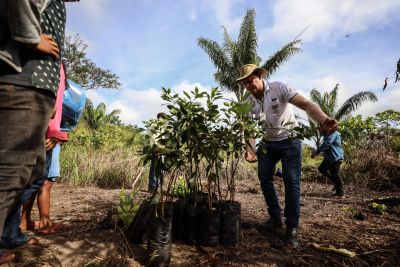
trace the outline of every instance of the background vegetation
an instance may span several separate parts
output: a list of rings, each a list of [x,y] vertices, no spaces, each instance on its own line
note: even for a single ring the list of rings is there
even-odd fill
[[[96,106],[88,99],[81,123],[69,136],[71,140],[63,146],[61,154],[62,181],[77,186],[99,186],[107,188],[130,188],[133,182],[138,180],[143,184],[147,183],[148,166],[143,167],[140,161],[144,145],[149,141],[146,132],[134,125],[125,125],[121,123],[118,110],[107,112],[104,102]],[[398,189],[400,185],[400,112],[392,110],[383,111],[371,117],[363,118],[359,115],[352,116],[361,103],[368,101],[377,101],[376,96],[370,91],[361,91],[350,98],[338,108],[337,102],[338,84],[330,92],[322,93],[316,89],[312,89],[310,97],[321,106],[327,114],[336,118],[340,121],[346,159],[341,170],[346,183],[353,183],[377,189]],[[301,40],[297,39],[289,42],[263,62],[257,53],[257,38],[255,24],[255,10],[249,9],[243,20],[237,40],[230,36],[224,27],[224,41],[222,45],[212,40],[200,37],[197,44],[206,51],[216,68],[215,79],[222,89],[234,92],[239,101],[244,95],[244,89],[234,81],[238,75],[238,69],[243,64],[252,63],[260,65],[268,70],[268,77],[278,69],[281,64],[300,51]],[[80,84],[86,89],[106,88],[115,89],[120,87],[119,78],[109,70],[103,69],[88,59],[85,52],[87,45],[77,35],[66,39],[66,64],[69,78]],[[326,181],[318,173],[317,168],[322,158],[311,159],[312,148],[304,144],[303,153],[303,180],[315,180]],[[241,159],[238,166],[238,179],[257,179],[256,164],[250,164]],[[311,120],[308,126],[312,137],[310,143],[319,144],[319,137]],[[186,88],[189,92],[195,88]]]

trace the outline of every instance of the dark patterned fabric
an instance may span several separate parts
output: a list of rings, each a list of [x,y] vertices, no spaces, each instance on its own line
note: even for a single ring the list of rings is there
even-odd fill
[[[55,39],[58,44],[60,51],[63,51],[64,29],[65,28],[66,12],[64,2],[63,0],[53,0],[51,3],[42,15],[41,27],[43,33],[51,35]],[[48,89],[56,93],[58,89],[59,77],[60,61],[55,61],[51,59],[47,60],[43,59],[38,61],[37,68],[33,72],[32,85],[37,88]]]

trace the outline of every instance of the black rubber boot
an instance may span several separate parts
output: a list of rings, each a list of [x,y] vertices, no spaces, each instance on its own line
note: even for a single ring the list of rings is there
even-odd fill
[[[281,228],[283,224],[282,223],[281,217],[270,217],[262,226],[262,228],[268,231],[272,231],[276,229]]]
[[[286,230],[286,232],[284,236],[284,241],[290,245],[294,248],[298,248],[299,246],[299,241],[298,237],[297,228],[295,227],[287,227]]]

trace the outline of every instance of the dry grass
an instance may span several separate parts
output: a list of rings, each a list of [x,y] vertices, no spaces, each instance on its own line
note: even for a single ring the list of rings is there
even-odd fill
[[[61,170],[64,181],[76,186],[97,186],[105,188],[131,188],[133,180],[139,175],[143,167],[140,163],[140,157],[132,151],[127,149],[109,150],[103,150],[79,149],[76,147],[70,147],[66,146],[61,155]],[[144,181],[147,177],[145,170],[142,174],[141,180]]]
[[[343,173],[345,177],[353,183],[357,185],[367,186],[372,189],[376,190],[389,189],[398,189],[400,186],[400,161],[395,157],[397,156],[381,142],[373,142],[369,141],[359,145],[358,148],[348,149],[346,163],[343,167]]]
[[[81,148],[74,146],[65,146],[62,151],[61,164],[62,176],[66,182],[76,186],[96,186],[104,188],[131,188],[133,180],[140,174],[138,185],[147,183],[148,177],[148,166],[143,167],[140,162],[140,156],[134,153],[133,149],[126,149],[110,150],[102,149],[98,150]],[[381,190],[386,189],[395,189],[400,187],[400,163],[395,154],[385,147],[384,144],[375,141],[360,144],[356,147],[346,148],[346,159],[342,167],[342,175],[346,183],[352,183],[356,185],[367,186],[373,189]],[[313,181],[326,181],[319,173],[317,169],[322,158],[310,159],[310,150],[306,147],[303,151],[303,157],[302,180]],[[258,180],[257,173],[257,164],[251,164],[241,160],[238,165],[237,170],[237,180]],[[226,174],[221,174],[221,186],[226,187]],[[205,178],[205,166],[202,165],[200,173],[203,181]],[[179,172],[175,175],[182,175]],[[168,176],[166,181],[168,184]]]

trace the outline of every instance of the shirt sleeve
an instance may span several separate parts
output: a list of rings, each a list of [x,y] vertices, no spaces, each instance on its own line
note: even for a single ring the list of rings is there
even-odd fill
[[[296,90],[293,88],[289,87],[284,83],[281,82],[279,85],[280,91],[279,89],[281,98],[284,102],[288,102],[297,94],[298,94],[297,90]]]
[[[16,41],[24,43],[31,43],[35,44],[40,42],[41,28],[40,22],[41,20],[41,11],[44,4],[45,4],[43,0],[11,0],[13,1],[8,1],[9,5],[9,13],[8,11],[10,25],[9,25],[12,36],[12,38]]]
[[[336,135],[334,134],[330,134],[332,135],[325,136],[324,135],[323,142],[318,148],[316,151],[317,155],[318,154],[327,150],[331,147],[332,144],[335,139]]]

